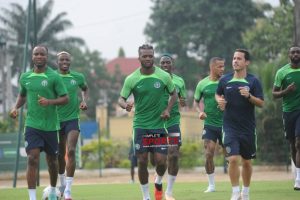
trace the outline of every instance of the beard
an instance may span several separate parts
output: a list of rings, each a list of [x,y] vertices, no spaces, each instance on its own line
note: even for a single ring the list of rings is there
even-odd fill
[[[300,63],[300,58],[298,57],[296,58],[291,58],[291,63],[295,65],[299,65]]]

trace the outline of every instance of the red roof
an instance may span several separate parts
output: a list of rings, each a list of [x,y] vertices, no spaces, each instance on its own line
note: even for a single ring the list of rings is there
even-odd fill
[[[106,68],[109,74],[114,74],[118,67],[123,75],[127,75],[131,73],[140,66],[140,62],[139,62],[138,58],[126,58],[122,57],[120,58],[116,58],[108,62],[107,61]]]

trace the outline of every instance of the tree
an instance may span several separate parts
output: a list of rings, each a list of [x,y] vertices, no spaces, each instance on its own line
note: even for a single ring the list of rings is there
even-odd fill
[[[119,58],[123,57],[122,58],[125,57],[125,52],[123,48],[121,47],[120,46],[118,53],[118,57],[121,57]]]
[[[263,16],[263,12],[250,0],[239,1],[233,0],[228,0],[224,1],[218,0],[153,0],[154,4],[151,15],[144,32],[149,38],[150,42],[156,44],[156,50],[160,53],[166,52],[176,54],[178,58],[176,64],[179,69],[180,73],[184,76],[186,80],[193,80],[187,83],[188,88],[194,88],[200,72],[204,73],[207,69],[208,59],[214,56],[221,56],[225,58],[229,61],[234,50],[239,47],[243,47],[242,34],[247,28],[254,24],[256,18]],[[203,69],[198,66],[207,66]]]
[[[75,70],[84,74],[86,79],[89,90],[89,96],[88,105],[89,107],[87,111],[85,112],[90,119],[95,119],[95,111],[99,100],[107,97],[102,96],[101,91],[105,90],[110,87],[110,78],[106,71],[105,67],[105,63],[101,56],[100,52],[96,51],[84,50],[84,51],[79,48],[74,48],[70,49],[62,49],[69,52],[72,56],[72,61],[71,68]]]
[[[295,35],[294,34],[295,41],[295,45],[296,43],[299,47],[300,45],[300,0],[293,0],[294,4],[295,4],[294,13],[294,21]]]
[[[261,78],[265,95],[265,104],[262,110],[257,113],[257,124],[258,146],[259,161],[262,157],[264,162],[285,164],[288,159],[288,150],[287,143],[284,138],[281,114],[282,114],[281,100],[274,100],[272,96],[272,91],[275,74],[279,67],[280,67],[287,63],[288,48],[293,44],[293,6],[288,0],[276,8],[272,8],[267,15],[269,17],[262,19],[258,19],[256,25],[246,32],[243,37],[245,45],[250,51],[254,59],[249,69]]]
[[[45,4],[41,6],[37,5],[36,16],[37,44],[41,44],[42,43],[47,45],[49,47],[50,59],[48,60],[53,60],[55,53],[63,48],[70,49],[75,46],[83,45],[85,43],[82,39],[75,37],[58,37],[67,29],[72,27],[72,23],[68,20],[66,18],[67,13],[63,12],[58,14],[52,19],[50,19],[54,2],[54,0],[48,0]],[[27,13],[27,9],[25,9],[20,5],[16,3],[12,3],[10,9],[5,8],[1,8],[0,20],[4,23],[5,27],[9,33],[10,37],[7,39],[17,44],[9,47],[10,54],[14,56],[13,61],[13,68],[12,72],[14,75],[17,71],[21,72],[23,54],[24,42],[25,29],[26,25]],[[32,50],[34,43],[34,37],[32,33],[29,37],[30,44]],[[34,25],[32,22],[30,25],[30,30],[33,30]],[[33,19],[31,15],[30,21],[33,22]]]

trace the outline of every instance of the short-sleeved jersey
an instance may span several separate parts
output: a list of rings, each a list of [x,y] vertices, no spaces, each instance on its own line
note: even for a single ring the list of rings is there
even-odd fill
[[[219,95],[224,95],[225,99],[227,102],[224,113],[223,118],[223,129],[228,130],[236,131],[239,133],[251,134],[255,132],[255,105],[251,103],[248,99],[241,95],[239,87],[248,87],[251,94],[252,95],[263,100],[263,91],[261,85],[259,81],[254,75],[247,73],[247,76],[243,79],[239,79],[233,78],[233,73],[224,75],[220,80],[216,92]]]
[[[293,69],[289,63],[278,70],[275,77],[274,86],[277,87],[281,88],[283,90],[287,88],[287,86],[291,84],[291,83],[295,83],[296,87],[295,91],[288,94],[283,97],[282,107],[284,112],[289,112],[293,111],[298,110],[300,109],[300,100],[299,102],[300,96],[300,69]]]
[[[65,85],[68,93],[69,98],[69,102],[67,104],[58,106],[58,113],[59,121],[61,122],[70,120],[75,119],[79,119],[79,112],[80,112],[79,108],[78,89],[80,88],[82,89],[87,87],[86,81],[84,75],[81,73],[73,71],[71,71],[67,74],[62,74],[58,72],[61,77],[62,77],[64,85]]]
[[[179,100],[175,102],[170,113],[170,119],[166,121],[166,127],[168,127],[172,126],[176,124],[180,124],[180,119],[179,104]],[[185,84],[184,80],[180,77],[174,74],[172,74],[172,80],[175,86],[176,92],[177,93],[179,97],[186,98],[186,93]],[[165,94],[166,101],[170,100],[169,99],[169,94],[167,91]]]
[[[204,125],[208,125],[218,127],[222,127],[223,121],[223,113],[218,107],[218,105],[215,99],[215,94],[219,81],[212,81],[208,75],[207,77],[198,82],[194,95],[195,102],[199,102],[203,97],[204,109],[205,114],[206,113],[207,117],[204,121]]]
[[[67,94],[67,91],[60,76],[53,70],[49,67],[47,67],[44,73],[36,73],[31,70],[27,72],[22,74],[20,78],[20,95],[26,96],[27,112],[25,126],[34,128],[45,131],[54,131],[59,130],[59,126],[57,110],[57,105],[40,106],[38,102],[39,96],[44,97],[47,99],[55,99],[59,97]]]
[[[165,127],[165,122],[160,116],[167,106],[167,102],[165,101],[164,94],[166,89],[170,93],[174,91],[175,87],[173,83],[170,75],[166,72],[157,67],[155,67],[154,73],[150,75],[144,75],[140,73],[140,68],[134,71],[133,73],[126,77],[123,87],[121,91],[120,96],[127,99],[132,93],[134,97],[135,113],[133,123],[133,128],[152,129],[159,129]]]

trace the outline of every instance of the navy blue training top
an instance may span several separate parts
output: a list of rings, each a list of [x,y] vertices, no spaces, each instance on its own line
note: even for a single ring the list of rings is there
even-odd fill
[[[248,99],[241,95],[239,91],[239,87],[247,87],[250,91],[251,95],[259,98],[263,100],[263,92],[261,84],[257,78],[253,75],[248,73],[246,77],[242,79],[233,78],[234,73],[230,73],[225,75],[220,79],[216,92],[216,94],[220,95],[224,95],[225,99],[227,102],[224,113],[223,118],[223,128],[225,132],[232,131],[243,134],[251,134],[255,133],[255,105],[251,103]]]

